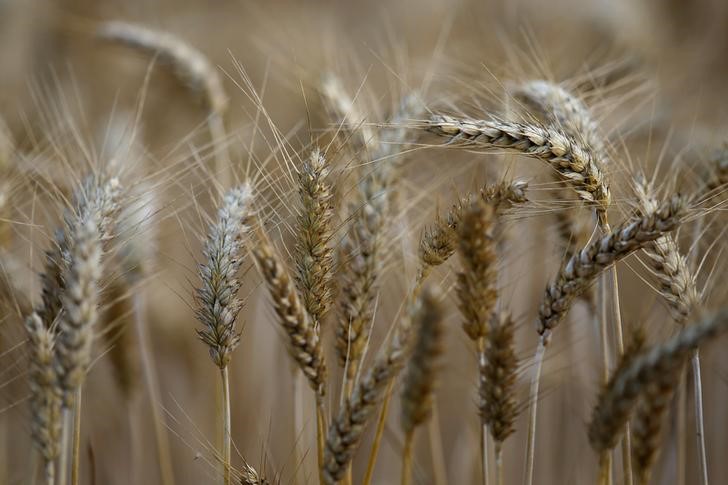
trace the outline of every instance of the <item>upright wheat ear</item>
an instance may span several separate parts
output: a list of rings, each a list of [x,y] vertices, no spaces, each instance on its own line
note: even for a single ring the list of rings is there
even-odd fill
[[[301,303],[294,287],[282,263],[265,236],[262,236],[253,253],[267,286],[280,324],[287,336],[287,345],[290,354],[308,380],[318,399],[322,400],[326,392],[326,369],[322,346],[317,330],[313,325],[308,314]]]
[[[242,185],[229,191],[225,196],[217,215],[217,219],[210,229],[204,249],[205,262],[198,267],[202,286],[196,290],[199,306],[196,314],[203,327],[197,330],[198,336],[209,348],[210,356],[215,364],[221,369],[225,368],[230,360],[232,352],[239,342],[239,335],[236,330],[236,320],[243,304],[237,295],[240,285],[237,275],[242,264],[249,233],[252,214],[252,194],[249,185]]]
[[[489,322],[494,310],[498,295],[497,288],[497,262],[496,245],[494,237],[495,217],[493,206],[482,202],[475,202],[463,216],[459,232],[460,259],[463,269],[458,275],[457,286],[457,291],[460,310],[463,316],[463,327],[469,338],[476,342],[487,335]]]
[[[413,345],[413,352],[407,366],[403,381],[403,387],[401,397],[401,421],[405,439],[402,457],[402,485],[408,485],[411,481],[411,463],[415,429],[427,421],[431,414],[438,369],[443,351],[442,344],[443,330],[442,326],[443,310],[439,294],[433,290],[429,289],[422,293],[422,308],[419,320],[415,326],[416,332]]]
[[[312,153],[310,159],[304,163],[299,175],[299,193],[301,205],[297,223],[297,235],[295,256],[296,264],[295,280],[305,307],[315,327],[320,326],[332,303],[333,256],[332,241],[333,194],[331,185],[328,180],[329,170],[324,157],[317,148]]]
[[[195,292],[199,304],[196,314],[203,327],[197,330],[198,337],[209,347],[209,355],[220,371],[222,385],[221,389],[223,446],[222,455],[223,479],[224,485],[230,485],[231,475],[231,421],[228,365],[233,351],[239,342],[240,336],[236,329],[236,321],[243,304],[238,295],[240,285],[238,274],[245,251],[252,215],[252,194],[250,188],[246,183],[228,191],[218,212],[217,219],[210,228],[208,237],[203,250],[206,261],[199,266],[201,285]]]
[[[419,304],[417,310],[413,310],[396,323],[391,339],[380,351],[371,367],[362,374],[350,397],[341,409],[338,415],[329,427],[324,458],[324,480],[327,485],[335,485],[344,475],[360,443],[367,424],[375,413],[377,406],[386,396],[391,383],[404,365],[410,345],[413,313],[419,314]]]
[[[117,211],[120,188],[118,180],[112,179],[100,184],[95,176],[86,178],[82,189],[77,195],[75,214],[69,213],[66,218],[67,231],[64,237],[68,250],[67,262],[62,266],[58,280],[63,284],[59,297],[62,307],[59,322],[55,365],[63,395],[64,406],[70,409],[74,400],[74,394],[83,381],[90,361],[94,327],[98,314],[98,285],[102,272],[101,263],[102,241],[111,238],[110,229]],[[58,271],[55,260],[50,271]],[[46,315],[49,309],[44,306],[41,311]],[[44,323],[52,322],[55,318],[47,318]]]
[[[350,231],[344,241],[342,253],[348,260],[348,270],[343,277],[340,320],[336,330],[336,348],[340,365],[347,369],[345,394],[348,395],[358,370],[374,317],[375,301],[378,293],[384,258],[382,252],[388,223],[392,217],[391,201],[393,185],[396,179],[399,153],[405,146],[410,131],[397,122],[378,131],[381,142],[371,147],[371,161],[375,164],[358,187],[358,202],[351,205],[352,223]],[[421,104],[413,102],[414,96],[406,98],[401,104],[400,109],[392,118],[396,121],[416,118],[423,108]]]
[[[38,314],[34,313],[26,319],[25,326],[28,337],[30,366],[29,379],[31,395],[30,402],[32,419],[31,424],[31,433],[34,444],[43,457],[46,482],[52,484],[55,478],[54,462],[58,457],[61,444],[61,402],[56,371],[53,365],[55,337],[53,331],[45,327],[44,323]]]

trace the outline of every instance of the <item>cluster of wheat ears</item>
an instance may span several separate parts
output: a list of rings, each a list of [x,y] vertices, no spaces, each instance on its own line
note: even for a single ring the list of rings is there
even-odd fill
[[[699,473],[689,483],[708,484],[699,349],[728,329],[728,307],[711,308],[698,282],[704,254],[721,252],[700,240],[704,228],[719,214],[728,177],[726,158],[717,158],[698,186],[685,193],[660,191],[643,173],[630,174],[631,185],[619,189],[620,206],[615,210],[610,176],[618,156],[583,100],[552,81],[522,80],[508,92],[520,112],[488,113],[475,118],[443,112],[413,88],[384,119],[372,121],[334,73],[319,78],[316,90],[330,120],[326,143],[318,139],[293,156],[283,140],[277,146],[297,191],[284,197],[296,220],[280,221],[268,209],[263,186],[271,180],[264,168],[242,174],[229,155],[225,119],[227,100],[218,69],[195,49],[174,36],[129,23],[111,22],[97,30],[101,38],[141,50],[172,71],[208,108],[214,193],[219,194],[216,212],[208,216],[193,290],[196,333],[220,373],[218,422],[222,436],[215,457],[221,483],[264,484],[282,481],[280,471],[234,466],[229,365],[241,340],[241,311],[250,303],[241,294],[243,272],[250,269],[267,289],[270,307],[296,372],[294,396],[300,403],[307,382],[315,402],[315,443],[296,443],[297,450],[315,449],[318,476],[309,479],[324,484],[371,484],[392,401],[399,401],[401,436],[401,474],[386,483],[413,484],[413,444],[418,440],[432,442],[432,483],[443,484],[447,465],[437,451],[437,426],[427,425],[438,413],[433,398],[443,361],[447,297],[455,298],[464,335],[475,354],[478,377],[473,395],[461,396],[463,412],[479,415],[482,483],[539,483],[536,463],[541,370],[552,341],[559,339],[560,325],[584,325],[583,321],[566,322],[576,303],[586,307],[601,343],[604,377],[589,420],[583,427],[599,463],[596,483],[648,484],[674,394],[691,382],[696,402],[683,440],[696,440]],[[22,310],[29,358],[28,381],[32,439],[38,458],[27,475],[48,484],[80,483],[83,383],[99,352],[93,350],[104,330],[99,324],[103,294],[145,278],[146,268],[141,254],[154,250],[142,232],[152,230],[136,219],[150,190],[126,174],[123,161],[117,157],[91,168],[64,200],[64,215],[47,244],[39,295],[17,295],[11,299]],[[404,203],[399,197],[404,161],[436,151],[510,152],[545,164],[568,210],[556,215],[563,262],[542,293],[538,315],[528,316],[502,298],[503,257],[526,212],[535,213],[528,182],[504,171],[477,191],[456,195],[457,200],[414,233],[420,241],[404,240],[416,257],[416,270],[398,314],[390,315],[384,343],[376,349],[371,342],[383,275],[393,250],[391,238]],[[666,340],[649,342],[639,324],[624,325],[621,318],[617,265],[637,251],[678,329]],[[144,368],[144,387],[154,404],[160,402],[154,359],[144,327],[143,294],[133,295],[139,358]],[[520,421],[529,431],[521,476],[507,476],[502,447]],[[164,412],[152,405],[161,483],[174,484]],[[515,331],[530,332],[539,340],[532,358],[517,355]],[[0,151],[0,168],[9,182],[20,149]],[[438,287],[432,275],[447,267],[456,275],[453,287]],[[358,454],[367,463],[363,477],[353,476],[351,463]],[[1,224],[12,225],[12,199],[3,201]],[[291,227],[292,243],[285,244],[276,237],[283,223]],[[675,233],[680,229],[692,247],[688,253]],[[372,447],[361,447],[368,429],[373,429]],[[689,364],[693,379],[680,379]]]

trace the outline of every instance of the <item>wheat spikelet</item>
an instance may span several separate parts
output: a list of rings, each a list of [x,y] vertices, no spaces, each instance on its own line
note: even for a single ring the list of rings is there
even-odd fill
[[[362,374],[350,397],[345,403],[335,419],[329,426],[324,457],[324,482],[328,485],[334,485],[341,479],[361,441],[366,425],[375,414],[377,406],[386,396],[388,387],[404,365],[410,345],[412,318],[411,314],[405,316],[397,323],[390,341],[381,349],[371,367]],[[414,312],[419,313],[419,306]]]
[[[478,200],[464,213],[459,230],[459,251],[462,270],[457,276],[457,292],[460,310],[463,316],[463,327],[470,339],[476,341],[487,335],[489,322],[497,301],[497,263],[496,242],[494,237],[495,217],[493,205]]]
[[[611,202],[610,188],[599,164],[591,150],[584,146],[577,140],[557,128],[495,120],[474,120],[442,115],[433,115],[426,126],[429,131],[449,139],[451,144],[479,146],[485,148],[497,148],[510,150],[545,161],[564,178],[582,200],[595,204],[598,212],[606,212]]]
[[[53,461],[58,457],[60,449],[61,421],[61,404],[60,391],[54,364],[54,349],[55,337],[53,332],[45,326],[43,320],[34,313],[25,320],[25,327],[29,343],[29,363],[30,367],[29,376],[31,418],[31,434],[34,444],[40,452],[45,462],[47,472],[52,473]]]
[[[444,314],[439,295],[432,290],[426,290],[421,296],[422,306],[420,318],[416,325],[416,335],[414,339],[412,356],[408,362],[406,371],[403,377],[403,387],[401,397],[402,408],[401,415],[402,429],[406,435],[413,432],[415,428],[426,421],[429,417],[431,412],[433,395],[436,384],[436,375],[443,350],[442,346],[443,330],[442,322]]]
[[[608,234],[591,243],[569,259],[563,266],[553,283],[548,286],[540,308],[537,329],[540,334],[548,338],[551,332],[561,321],[570,308],[574,298],[578,296],[590,286],[598,275],[608,267],[677,227],[685,212],[685,202],[678,196],[673,196],[670,200],[662,204],[656,211],[628,220],[617,226]]]
[[[514,425],[518,412],[515,396],[516,376],[518,362],[515,354],[514,341],[515,325],[510,315],[506,313],[492,315],[487,335],[484,342],[483,357],[480,362],[479,379],[479,408],[482,421],[487,426],[492,437],[499,447],[514,431]]]
[[[305,308],[312,320],[314,326],[319,328],[331,305],[333,269],[333,250],[331,246],[333,209],[332,198],[332,186],[328,181],[329,169],[323,155],[317,149],[312,152],[310,159],[305,162],[299,175],[299,194],[301,201],[301,207],[297,225],[297,235],[295,256],[296,264],[295,280]]]
[[[680,333],[661,345],[657,345],[634,356],[614,373],[599,397],[598,402],[593,411],[588,433],[591,445],[598,452],[609,450],[615,445],[630,415],[639,396],[644,394],[647,384],[657,382],[663,376],[677,373],[687,359],[697,346],[728,330],[728,310],[724,309],[693,325],[683,327]]]
[[[218,72],[205,55],[178,37],[167,32],[156,31],[144,26],[121,21],[104,22],[98,29],[97,35],[104,39],[157,55],[164,62],[168,63],[173,69],[178,78],[194,92],[202,95],[209,110],[214,113],[221,115],[226,110],[228,101]]]
[[[270,294],[280,324],[287,336],[287,346],[290,354],[308,380],[309,384],[316,394],[318,400],[322,401],[326,392],[326,369],[321,341],[317,330],[313,325],[305,309],[302,305],[295,289],[283,265],[264,235],[253,252],[258,267],[263,276]]]
[[[250,228],[252,195],[249,185],[242,185],[228,191],[218,212],[216,221],[210,228],[203,252],[206,261],[198,267],[202,285],[195,291],[199,304],[196,315],[203,327],[197,330],[198,337],[209,347],[210,356],[215,364],[221,369],[225,368],[229,362],[232,352],[239,342],[240,337],[236,330],[236,320],[243,304],[237,295],[240,285],[237,275],[241,265]]]
[[[434,224],[426,229],[420,239],[419,248],[420,272],[428,272],[430,267],[439,266],[448,260],[454,253],[457,247],[457,229],[465,209],[471,206],[476,196],[471,193],[459,199],[451,208],[444,217],[437,216]],[[493,205],[497,214],[501,214],[512,206],[527,203],[526,193],[528,185],[526,181],[514,180],[486,186],[480,190],[479,195],[482,200]]]

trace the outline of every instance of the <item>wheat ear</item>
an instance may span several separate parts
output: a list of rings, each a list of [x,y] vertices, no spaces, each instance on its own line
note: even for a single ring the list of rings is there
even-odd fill
[[[199,306],[195,314],[203,327],[196,331],[200,339],[208,346],[211,359],[220,370],[222,398],[223,462],[223,485],[230,485],[231,462],[231,431],[228,365],[233,351],[240,341],[240,335],[236,329],[236,321],[243,304],[238,295],[240,284],[238,273],[243,261],[252,215],[252,193],[250,187],[244,184],[228,191],[225,195],[216,220],[210,228],[203,252],[205,260],[199,267],[201,286],[195,291]]]
[[[412,355],[408,363],[403,379],[401,399],[401,423],[405,438],[402,461],[402,485],[409,485],[411,481],[411,467],[414,430],[429,419],[432,411],[433,397],[436,384],[436,375],[443,350],[442,345],[443,330],[442,326],[443,310],[439,295],[433,289],[422,293],[422,303],[421,318],[416,327],[417,332],[414,339]]]
[[[515,352],[515,343],[514,339],[515,325],[509,314],[503,312],[491,316],[489,327],[485,338],[480,362],[479,383],[479,408],[483,425],[487,427],[495,443],[496,463],[496,473],[498,485],[504,485],[504,479],[502,459],[502,446],[504,442],[514,431],[514,425],[518,412],[515,396],[516,377],[518,364]]]
[[[332,303],[333,292],[331,287],[333,279],[332,219],[334,211],[332,200],[333,196],[332,186],[328,180],[329,168],[325,158],[318,149],[314,149],[309,159],[304,164],[298,176],[299,195],[301,207],[297,222],[297,236],[295,256],[296,266],[295,279],[305,307],[315,327],[320,327]]]
[[[353,220],[350,232],[344,242],[344,253],[350,258],[349,267],[342,286],[341,318],[336,330],[336,347],[340,365],[346,368],[346,395],[351,390],[368,337],[374,314],[374,308],[383,264],[382,243],[391,214],[391,190],[397,174],[399,153],[406,145],[410,131],[403,126],[402,120],[415,118],[423,107],[411,100],[420,99],[413,95],[404,99],[398,112],[392,117],[393,123],[378,132],[380,142],[372,147],[372,160],[376,164],[359,185],[359,206],[352,206]]]
[[[385,347],[381,349],[371,367],[363,373],[354,388],[350,398],[346,400],[338,415],[329,427],[324,458],[324,480],[327,485],[333,485],[342,479],[359,445],[366,426],[375,413],[378,404],[384,400],[389,391],[391,384],[405,363],[410,345],[413,313],[419,314],[419,304],[412,310],[395,324],[393,334]]]
[[[55,479],[55,471],[54,462],[58,457],[60,448],[61,422],[61,402],[56,371],[54,367],[54,350],[55,336],[53,331],[45,326],[38,314],[34,313],[26,319],[25,326],[29,344],[30,371],[29,376],[31,394],[30,403],[32,419],[31,430],[33,442],[43,458],[46,484],[53,485]]]
[[[419,257],[420,265],[419,274],[421,279],[430,272],[432,267],[438,266],[446,262],[457,249],[457,230],[463,216],[463,212],[472,205],[475,199],[479,196],[483,201],[493,205],[497,214],[500,215],[515,205],[520,205],[527,202],[526,192],[528,185],[526,181],[515,180],[513,181],[505,181],[483,187],[478,195],[470,194],[460,198],[451,208],[444,217],[438,216],[433,224],[424,231],[420,239],[419,248]]]
[[[599,454],[611,449],[615,445],[624,426],[630,416],[639,397],[644,395],[648,386],[669,375],[675,375],[694,350],[701,344],[728,330],[728,310],[723,309],[695,324],[685,327],[675,336],[666,342],[641,352],[616,370],[603,390],[593,411],[588,430],[589,439],[592,446]]]
[[[460,311],[463,317],[463,328],[470,339],[476,344],[479,368],[480,381],[485,377],[480,372],[485,370],[486,337],[489,331],[489,323],[493,314],[498,297],[497,284],[498,279],[495,231],[495,207],[479,198],[466,209],[458,226],[459,252],[462,270],[457,276],[457,292]],[[481,439],[481,466],[483,483],[488,483],[487,450],[487,426],[484,419],[480,427]]]
[[[270,294],[279,322],[287,337],[287,345],[289,353],[304,375],[316,396],[317,416],[317,451],[320,479],[323,480],[324,447],[323,438],[325,426],[324,400],[326,392],[326,381],[327,371],[318,328],[314,324],[300,300],[295,288],[282,263],[265,235],[261,233],[260,240],[253,253],[258,267],[263,276]]]
[[[534,360],[534,372],[531,379],[529,430],[526,471],[527,475],[527,483],[532,483],[535,448],[535,426],[540,375],[545,351],[553,330],[562,320],[571,307],[574,299],[587,290],[604,270],[668,232],[677,228],[686,211],[685,201],[678,196],[673,196],[670,200],[664,203],[655,211],[642,216],[632,218],[615,227],[612,232],[594,241],[575,254],[563,265],[556,278],[547,288],[540,308],[537,329],[540,337]]]
[[[177,36],[167,32],[159,31],[141,25],[120,21],[110,21],[101,24],[97,31],[98,37],[158,56],[161,61],[171,66],[176,77],[189,88],[192,93],[202,98],[210,114],[208,124],[213,143],[215,147],[216,171],[223,187],[227,188],[230,182],[230,164],[225,143],[225,129],[223,117],[228,105],[228,98],[225,92],[221,78],[216,68],[203,53]]]
[[[475,120],[442,115],[433,115],[426,126],[429,131],[449,139],[450,144],[480,147],[488,149],[505,149],[542,160],[558,172],[569,184],[582,200],[596,204],[597,211],[603,213],[608,209],[611,199],[610,188],[600,166],[593,153],[578,141],[561,130],[536,124],[527,124],[493,120]]]

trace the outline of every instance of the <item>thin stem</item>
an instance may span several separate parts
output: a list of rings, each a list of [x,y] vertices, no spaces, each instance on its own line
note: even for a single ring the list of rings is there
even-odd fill
[[[676,434],[675,445],[677,457],[675,465],[676,485],[684,485],[686,478],[687,448],[686,430],[687,426],[687,402],[688,398],[687,393],[687,380],[686,369],[682,369],[680,376],[680,385],[677,391]]]
[[[394,380],[391,380],[388,386],[386,394],[379,414],[377,426],[368,462],[365,476],[362,485],[370,485],[377,458],[378,453],[385,427],[389,404],[390,403],[394,384]]]
[[[488,485],[489,481],[488,450],[488,430],[487,425],[483,422],[481,422],[480,429],[480,446],[482,485]],[[480,338],[477,342],[478,369],[482,369],[485,362],[485,338]]]
[[[431,416],[428,422],[428,431],[432,464],[434,485],[447,485],[447,477],[445,461],[442,445],[442,435],[440,430],[439,415],[437,403],[437,399],[433,395]]]
[[[502,455],[502,443],[496,442],[495,445],[495,454],[496,476],[496,485],[505,485],[504,472],[503,462]]]
[[[546,348],[547,334],[543,334],[539,340],[538,346],[534,358],[534,373],[531,381],[529,397],[529,415],[528,432],[526,452],[526,460],[524,485],[533,485],[535,461],[536,427],[537,423],[538,399],[540,380],[544,356]]]
[[[299,371],[298,367],[295,362],[291,362],[292,382],[292,391],[293,397],[292,401],[293,409],[294,443],[294,462],[298,468],[301,464],[305,455],[300,448],[303,446],[302,440],[298,434],[302,432],[303,426],[303,405],[302,382],[303,376]],[[299,483],[297,477],[293,477],[294,485]]]
[[[53,461],[47,461],[45,464],[45,471],[44,469],[45,476],[45,480],[47,485],[54,485],[55,479],[55,469]]]
[[[133,302],[134,322],[142,365],[145,386],[150,402],[156,441],[157,460],[159,464],[161,481],[161,485],[174,485],[174,478],[169,441],[166,429],[166,424],[159,408],[162,402],[160,397],[154,355],[149,349],[149,338],[146,323],[146,314],[145,291],[133,291]]]
[[[323,402],[319,399],[317,399],[316,409],[317,419],[317,449],[318,467],[319,481],[321,485],[324,485],[324,478],[323,474],[324,464],[324,452],[326,433],[326,429],[327,429]]]
[[[401,485],[410,485],[412,478],[412,459],[413,437],[413,429],[407,433],[405,437],[402,455]]]
[[[68,408],[64,408],[63,411],[61,445],[60,454],[58,460],[58,471],[59,485],[66,485],[68,477],[68,466],[70,439],[71,428],[73,421],[73,410]]]
[[[487,425],[481,422],[480,431],[480,443],[481,467],[482,485],[488,485],[489,481],[489,477],[488,472],[489,468],[488,461],[488,436]]]
[[[231,423],[230,400],[230,395],[228,369],[227,366],[221,369],[222,388],[223,416],[222,422],[223,440],[223,450],[222,454],[223,464],[223,485],[230,485],[231,481]]]
[[[624,352],[624,342],[620,303],[618,279],[616,266],[612,266],[610,269],[612,280],[612,297],[615,322],[615,331],[617,343],[618,356],[621,357]],[[623,481],[624,485],[633,485],[632,454],[630,423],[628,421],[625,426],[625,431],[621,445],[623,469]]]
[[[79,485],[80,461],[81,422],[82,390],[82,386],[79,386],[76,392],[76,396],[74,404],[74,422],[73,445],[71,476],[71,485]]]
[[[215,167],[215,171],[218,181],[224,190],[230,188],[231,175],[230,172],[230,162],[227,148],[225,144],[226,133],[223,119],[221,114],[217,113],[211,113],[208,118],[208,126],[212,140],[214,151]]]
[[[701,485],[708,485],[707,449],[706,451],[704,420],[703,409],[702,388],[701,369],[700,364],[699,351],[696,349],[693,354],[691,361],[693,376],[695,407],[695,415],[696,435],[699,458],[701,481]]]
[[[611,466],[612,462],[610,450],[605,450],[600,454],[599,463],[599,477],[598,481],[599,485],[606,485],[611,483]]]

